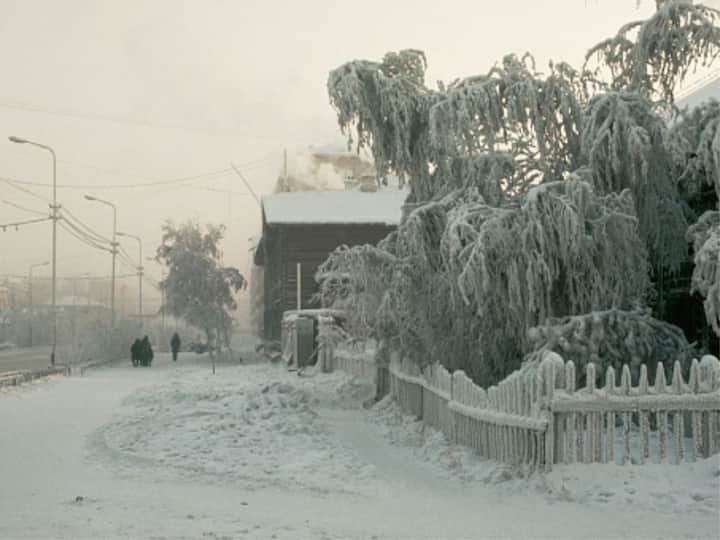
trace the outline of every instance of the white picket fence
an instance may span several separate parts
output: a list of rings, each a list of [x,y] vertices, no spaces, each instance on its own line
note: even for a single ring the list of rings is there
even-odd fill
[[[631,387],[629,367],[624,366],[618,387],[613,368],[607,369],[604,388],[597,389],[594,364],[587,365],[585,388],[578,389],[574,363],[563,361],[556,353],[547,353],[539,369],[514,372],[499,384],[486,390],[476,385],[461,371],[451,374],[440,365],[432,365],[421,372],[414,364],[396,359],[390,365],[390,392],[405,412],[444,432],[448,438],[472,447],[482,456],[510,463],[549,468],[552,464],[577,462],[662,463],[672,456],[674,463],[706,457],[720,450],[720,363],[716,357],[704,356],[701,362],[693,361],[687,383],[683,381],[679,363],[675,363],[670,386],[666,382],[663,367],[659,364],[654,386],[648,384],[647,367],[642,365],[637,387]],[[690,451],[686,449],[686,440],[691,440]]]

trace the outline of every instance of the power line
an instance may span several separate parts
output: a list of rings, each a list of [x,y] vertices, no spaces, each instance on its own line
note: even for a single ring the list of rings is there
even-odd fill
[[[216,136],[221,134],[253,139],[264,140],[276,140],[282,137],[279,135],[264,135],[228,132],[224,133],[219,131],[176,124],[159,124],[108,115],[100,113],[68,110],[41,106],[35,104],[12,101],[1,101],[0,108],[74,118],[89,121],[112,123],[124,125],[130,125],[147,128],[193,132]]]
[[[21,210],[38,215],[47,216],[47,214],[43,212],[42,212],[19,205],[10,201],[4,200],[1,201],[6,204]]]
[[[84,230],[64,216],[60,219],[64,219],[65,223],[78,235],[82,237],[89,242],[100,245],[105,244],[111,244],[111,242],[95,232],[88,228],[89,233]]]
[[[182,184],[178,187],[189,189],[203,190],[206,191],[222,193],[227,194],[232,194],[242,196],[253,196],[248,193],[230,190],[226,190],[217,188],[213,188],[202,186],[186,185]]]
[[[237,174],[241,179],[245,185],[257,202],[260,207],[263,208],[259,198],[254,191],[239,169],[235,164],[231,163],[232,168]]]
[[[165,180],[142,183],[122,184],[57,184],[57,188],[70,189],[114,189],[137,188],[142,188],[162,185],[177,184],[194,180],[221,176],[232,171],[231,167],[199,174]],[[52,187],[53,184],[5,178],[0,177],[4,181],[11,184],[19,185],[43,187]]]
[[[86,231],[91,236],[95,237],[98,241],[109,244],[111,243],[111,240],[101,235],[93,230],[87,225],[78,218],[67,208],[63,206],[61,212],[69,216],[75,221],[77,225]],[[66,220],[67,220],[67,217],[63,216]]]
[[[127,259],[122,257],[118,257],[119,262],[129,269],[135,271],[137,270],[137,266],[132,263],[132,261],[128,261]],[[137,277],[137,272],[136,274],[132,274],[136,277]]]
[[[88,280],[92,281],[101,280],[110,280],[111,276],[108,275],[104,276],[57,276],[57,280],[74,281],[81,281]],[[0,277],[5,278],[23,279],[27,281],[28,277],[26,274],[1,274]],[[43,281],[52,279],[51,276],[34,275],[33,280]],[[116,279],[124,279],[137,277],[137,274],[124,274],[120,275],[116,275]]]
[[[137,269],[139,265],[136,265],[132,258],[124,249],[123,247],[118,244],[119,248],[118,253],[119,257],[118,257],[120,261],[131,267],[135,270]]]
[[[143,173],[115,168],[110,168],[90,163],[78,162],[58,159],[58,163],[70,166],[77,167],[87,168],[103,172],[107,174],[122,176],[138,180],[147,179],[145,180],[155,181],[153,177],[144,176]],[[262,157],[244,162],[240,164],[243,168],[250,169],[269,163],[274,159],[273,153],[268,153]]]
[[[68,222],[59,220],[59,225],[67,232],[73,236],[77,239],[91,247],[111,253],[112,251],[111,249],[103,246],[89,239],[78,234],[70,227],[66,225]]]
[[[32,191],[27,189],[20,186],[16,181],[2,177],[0,177],[0,181],[7,183],[11,187],[18,190],[35,197],[45,202],[49,202],[49,199]]]
[[[47,221],[53,219],[50,217],[46,217],[44,218],[39,218],[35,219],[9,223],[0,224],[0,228],[5,232],[8,227],[15,227],[16,229],[21,226],[36,223]]]

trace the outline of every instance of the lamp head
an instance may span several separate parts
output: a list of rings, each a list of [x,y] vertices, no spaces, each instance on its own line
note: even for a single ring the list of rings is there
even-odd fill
[[[14,136],[10,136],[9,139],[10,141],[15,143],[22,144],[27,143],[28,141],[22,138]]]

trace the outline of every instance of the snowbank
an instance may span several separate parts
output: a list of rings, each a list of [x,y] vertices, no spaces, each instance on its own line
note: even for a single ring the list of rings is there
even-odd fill
[[[371,409],[370,421],[379,426],[387,440],[394,445],[402,445],[412,448],[414,456],[434,466],[437,475],[449,478],[456,478],[466,485],[487,486],[491,484],[501,493],[523,494],[529,490],[551,502],[564,501],[588,505],[617,506],[626,510],[629,504],[633,509],[682,515],[691,514],[709,515],[716,514],[720,508],[720,455],[696,462],[679,465],[663,464],[632,465],[590,464],[555,465],[550,473],[541,473],[516,469],[501,463],[481,459],[468,448],[448,442],[442,433],[403,413],[397,404],[388,396]],[[688,446],[692,444],[691,439],[685,442]]]
[[[302,377],[276,366],[258,364],[225,368],[219,377],[205,371],[185,372],[168,383],[143,388],[128,397],[111,422],[101,430],[107,451],[122,454],[128,463],[135,459],[158,470],[172,470],[184,476],[206,476],[225,481],[243,480],[260,486],[275,485],[292,488],[306,488],[326,492],[334,489],[353,492],[360,491],[366,479],[373,475],[374,467],[361,462],[350,448],[340,447],[316,411],[317,407],[354,406],[367,397],[366,387],[354,383],[342,374],[317,376],[315,372],[306,372]]]

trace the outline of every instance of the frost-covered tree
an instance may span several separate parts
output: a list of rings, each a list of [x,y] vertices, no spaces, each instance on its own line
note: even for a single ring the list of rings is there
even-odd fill
[[[675,327],[648,317],[646,309],[662,291],[662,276],[688,262],[687,223],[695,218],[681,195],[688,178],[710,174],[716,170],[715,109],[709,107],[702,117],[668,125],[666,112],[672,109],[674,87],[688,74],[688,65],[708,65],[717,53],[716,11],[684,1],[667,0],[649,20],[623,27],[617,36],[591,49],[587,57],[600,60],[594,73],[553,62],[543,74],[530,55],[509,55],[488,72],[429,89],[424,85],[425,57],[419,50],[386,55],[382,62],[353,61],[332,71],[328,83],[330,98],[350,145],[371,148],[380,177],[393,171],[411,184],[410,201],[420,204],[393,234],[378,245],[336,250],[322,268],[324,300],[343,304],[356,331],[382,340],[421,364],[439,360],[450,368],[463,368],[482,384],[494,383],[519,365],[522,357],[549,345],[527,334],[533,328],[542,328],[545,335],[565,336],[568,323],[598,314],[603,324],[622,320],[637,331],[592,333],[582,338],[586,351],[602,350],[598,335],[609,341],[604,347],[645,359],[649,349],[677,356],[689,348]],[[712,268],[705,273],[704,284],[716,278]],[[653,340],[671,345],[647,348]],[[687,163],[689,149],[699,157]],[[650,277],[656,278],[658,295],[653,290]]]
[[[678,85],[683,81],[691,70],[709,66],[720,52],[720,28],[716,25],[720,14],[717,10],[689,0],[658,0],[656,13],[646,21],[634,21],[623,26],[615,36],[596,45],[587,52],[586,59],[597,61],[599,70],[608,69],[611,76],[610,87],[614,90],[634,91],[649,96],[659,96],[671,103]]]
[[[246,287],[247,282],[237,268],[222,265],[219,244],[223,237],[225,227],[208,225],[204,233],[198,224],[189,222],[176,226],[168,221],[163,227],[162,244],[157,248],[156,259],[167,266],[168,272],[166,278],[160,282],[160,287],[165,293],[165,303],[161,309],[174,316],[184,320],[189,324],[204,331],[208,343],[217,346],[229,346],[232,327],[231,311],[238,308],[233,294]]]

